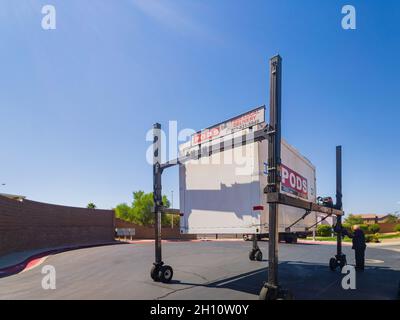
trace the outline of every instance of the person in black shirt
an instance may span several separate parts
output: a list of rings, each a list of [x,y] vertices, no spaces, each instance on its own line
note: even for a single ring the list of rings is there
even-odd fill
[[[365,260],[365,256],[366,244],[364,232],[362,230],[359,225],[354,225],[353,228],[354,231],[353,234],[349,233],[346,234],[352,239],[352,249],[355,250],[356,269],[362,271],[364,270]]]

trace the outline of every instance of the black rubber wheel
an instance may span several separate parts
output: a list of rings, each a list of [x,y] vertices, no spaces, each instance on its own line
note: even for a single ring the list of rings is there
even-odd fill
[[[259,300],[270,300],[268,301],[275,300],[292,300],[294,299],[293,295],[290,291],[286,290],[283,290],[279,288],[274,288],[263,286],[263,287],[260,292],[259,296]]]
[[[283,297],[279,299],[278,297],[278,300],[294,300],[294,297],[292,293],[293,292],[287,291],[283,294]]]
[[[160,266],[153,265],[151,269],[151,273],[150,274],[152,279],[157,282],[160,281],[159,274]]]
[[[293,243],[293,237],[287,236],[289,237],[285,237],[285,241],[288,245],[289,244]]]
[[[262,261],[263,257],[263,255],[261,251],[262,250],[257,250],[259,251],[256,251],[254,256],[255,260],[260,261]]]
[[[332,271],[335,271],[337,266],[337,262],[336,258],[331,258],[329,262],[329,266]]]
[[[249,253],[249,259],[252,261],[256,260],[255,259],[255,251],[253,250],[252,249]]]
[[[158,276],[161,282],[165,283],[169,283],[172,279],[173,275],[173,271],[172,267],[168,266],[169,265],[165,265],[161,267],[159,271]]]
[[[347,263],[346,258],[342,258],[339,262],[339,266],[341,270]]]
[[[399,280],[398,289],[398,297],[400,300],[400,282]]]

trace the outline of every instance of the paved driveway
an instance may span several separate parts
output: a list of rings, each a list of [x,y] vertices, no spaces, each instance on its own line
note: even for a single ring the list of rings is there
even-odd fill
[[[257,299],[260,288],[267,275],[267,261],[255,262],[248,260],[248,252],[251,246],[251,242],[238,241],[234,242],[188,242],[166,243],[163,247],[164,261],[172,266],[175,273],[171,284],[154,283],[148,275],[153,259],[154,249],[152,243],[108,246],[69,251],[51,256],[41,265],[29,271],[5,278],[0,279],[0,299],[191,299]],[[339,271],[331,272],[328,267],[328,262],[335,252],[335,246],[331,245],[300,244],[294,245],[280,244],[280,263],[279,267],[281,284],[292,291],[296,299],[396,299],[400,277],[400,245],[372,247],[367,249],[367,267],[365,272],[357,275],[357,290],[343,290],[341,286],[342,276]],[[43,290],[41,284],[43,277],[41,270],[44,265],[53,265],[56,271],[56,290]],[[348,246],[343,248],[348,257],[349,264],[354,264],[354,254]],[[259,243],[265,257],[267,257],[267,241]]]

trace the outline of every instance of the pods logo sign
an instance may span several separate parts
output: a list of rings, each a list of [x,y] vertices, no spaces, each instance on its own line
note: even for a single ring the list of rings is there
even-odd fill
[[[282,182],[281,187],[283,191],[302,198],[308,199],[308,183],[307,179],[302,176],[284,165],[281,165]]]
[[[220,133],[220,129],[218,128],[211,128],[213,129],[208,129],[200,133],[194,135],[192,139],[192,143],[195,144],[199,144],[206,141],[209,141],[217,137]]]

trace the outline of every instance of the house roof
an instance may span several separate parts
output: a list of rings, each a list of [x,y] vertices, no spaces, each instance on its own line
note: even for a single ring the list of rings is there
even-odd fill
[[[384,218],[388,215],[386,214],[356,214],[358,215],[354,215],[360,217],[364,219],[377,219],[375,218],[380,219]]]
[[[1,196],[11,199],[21,201],[25,199],[27,197],[22,195],[17,195],[4,193],[0,193],[0,197]]]

